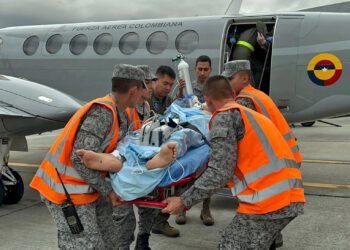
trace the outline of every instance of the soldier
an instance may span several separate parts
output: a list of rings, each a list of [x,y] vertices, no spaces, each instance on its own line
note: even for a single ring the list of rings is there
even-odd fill
[[[249,60],[252,64],[254,75],[254,82],[259,84],[264,64],[265,57],[266,55],[268,43],[266,42],[266,38],[268,33],[266,24],[260,21],[258,21],[255,27],[250,28],[245,30],[240,34],[237,42],[232,54],[232,60]]]
[[[150,105],[151,110],[155,112],[157,114],[163,115],[166,110],[171,104],[173,101],[170,95],[169,94],[173,86],[176,76],[176,75],[173,69],[168,66],[162,65],[164,66],[159,66],[156,72],[156,74],[157,80],[155,81],[151,97],[148,101]]]
[[[148,100],[152,111],[153,111],[157,114],[163,115],[166,110],[171,104],[173,100],[169,95],[175,80],[176,75],[173,69],[168,66],[159,66],[156,72],[157,81],[154,84],[152,95],[150,99]],[[157,218],[156,216],[155,222],[152,228],[152,232],[158,234],[163,234],[170,237],[176,237],[180,234],[179,230],[169,225],[168,220],[170,216],[169,214],[164,214],[159,212]]]
[[[139,65],[136,67],[138,67],[144,71],[146,76],[145,80],[146,86],[147,84],[147,89],[143,89],[143,91],[140,99],[136,107],[132,108],[127,108],[126,111],[127,116],[128,120],[128,126],[129,126],[128,130],[134,131],[140,129],[143,121],[145,121],[150,115],[150,111],[151,111],[149,102],[146,100],[152,97],[152,82],[157,80],[157,77],[151,73],[150,69],[148,65]]]
[[[236,101],[243,106],[247,107],[269,118],[274,124],[286,140],[290,147],[299,166],[301,165],[302,157],[295,138],[288,124],[279,110],[270,97],[263,92],[254,88],[250,82],[252,73],[251,73],[249,60],[237,60],[235,61],[231,61],[225,64],[223,75],[229,79],[231,86],[235,92],[236,96]],[[276,240],[276,247],[279,247],[283,245],[283,239],[282,234],[279,234]]]
[[[196,59],[196,64],[194,69],[196,74],[196,80],[192,82],[194,96],[195,94],[201,103],[204,103],[205,101],[203,93],[203,87],[205,82],[209,76],[212,71],[211,64],[211,60],[207,55],[202,55]],[[203,207],[201,211],[200,217],[203,222],[203,224],[209,226],[214,224],[214,220],[211,214],[210,209],[210,198],[208,198],[203,200]],[[186,212],[184,211],[177,215],[175,220],[177,224],[186,224]]]
[[[146,87],[144,83],[145,72],[136,67],[124,64],[115,65],[112,77],[112,92],[104,97],[91,101],[76,112],[63,130],[45,158],[33,179],[30,186],[40,191],[42,201],[46,204],[58,228],[58,247],[62,249],[115,249],[118,236],[116,226],[112,220],[112,206],[120,205],[117,201],[117,195],[112,189],[110,182],[105,179],[105,172],[91,170],[84,165],[76,154],[76,150],[81,149],[110,153],[114,150],[117,144],[126,134],[126,128],[120,118],[120,112],[128,107],[134,107],[141,95],[142,86]],[[67,205],[67,193],[74,206]],[[77,215],[74,215],[74,207]],[[67,192],[63,190],[64,186]]]
[[[134,240],[134,234],[136,227],[136,220],[132,204],[124,203],[124,204],[113,209],[113,219],[118,229],[118,245],[119,249],[128,249]],[[151,73],[149,66],[145,65],[140,65],[139,67],[145,72],[145,82],[148,88],[143,90],[142,94],[137,106],[133,108],[127,108],[126,111],[128,119],[127,121],[129,129],[136,130],[141,128],[141,124],[145,119],[149,117],[150,111],[150,106],[146,99],[150,98],[152,94],[152,81],[157,78]],[[139,230],[136,242],[135,249],[145,250],[150,249],[149,244],[149,237],[155,218],[159,214],[159,210],[138,206],[139,223]]]
[[[222,76],[215,76],[208,79],[204,86],[204,94],[209,110],[214,113],[209,124],[210,130],[211,151],[208,168],[189,190],[184,193],[179,197],[171,197],[163,201],[169,205],[161,211],[177,215],[185,206],[189,207],[203,199],[208,197],[227,184],[234,196],[238,198],[239,204],[236,215],[223,232],[218,247],[220,249],[269,249],[278,233],[292,220],[298,215],[302,214],[305,200],[301,174],[287,143],[272,122],[264,116],[234,102],[233,91],[227,79]]]

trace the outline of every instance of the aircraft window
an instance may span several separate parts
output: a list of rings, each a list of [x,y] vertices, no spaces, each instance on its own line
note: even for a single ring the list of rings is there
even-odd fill
[[[0,38],[0,50],[1,50],[3,43],[3,41],[1,37]]]
[[[88,44],[88,39],[86,35],[82,34],[77,34],[79,35],[74,36],[70,42],[69,48],[70,48],[71,53],[75,55],[79,55],[79,54],[83,53],[86,48]]]
[[[137,33],[133,32],[126,33],[128,34],[123,35],[119,42],[119,47],[120,51],[124,54],[129,55],[135,52],[139,45],[139,36]]]
[[[165,32],[159,31],[157,32],[155,32],[150,35],[147,40],[146,45],[148,51],[153,54],[159,54],[161,53],[167,48],[168,44],[168,36]]]
[[[46,43],[46,49],[48,53],[52,54],[56,54],[61,48],[63,43],[63,39],[62,35],[58,34],[55,34],[48,39]]]
[[[187,30],[182,32],[177,36],[175,43],[176,48],[180,53],[184,54],[188,54],[195,50],[198,47],[199,39],[198,33],[192,30]]]
[[[39,38],[36,36],[32,36],[28,38],[27,38],[24,43],[23,46],[23,52],[27,55],[29,56],[34,54],[37,50],[39,46]]]
[[[108,53],[112,46],[113,40],[113,38],[111,34],[107,33],[102,33],[104,34],[100,34],[95,40],[93,44],[94,51],[98,54],[101,55]]]

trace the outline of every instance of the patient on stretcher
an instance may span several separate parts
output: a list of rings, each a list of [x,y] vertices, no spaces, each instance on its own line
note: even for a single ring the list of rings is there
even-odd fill
[[[107,171],[116,173],[120,171],[122,167],[123,161],[119,159],[112,154],[102,153],[98,153],[88,150],[81,149],[76,151],[77,155],[85,166],[91,169],[103,171]],[[159,168],[163,168],[169,165],[176,159],[177,153],[177,146],[175,142],[171,142],[161,147],[160,152],[151,159],[147,161],[146,166],[148,170]]]

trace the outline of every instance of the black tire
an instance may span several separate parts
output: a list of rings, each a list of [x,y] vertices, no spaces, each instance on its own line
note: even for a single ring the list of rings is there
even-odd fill
[[[5,195],[5,192],[4,187],[2,183],[1,178],[0,179],[0,207],[3,202],[3,199]]]
[[[17,181],[16,185],[10,185],[6,186],[7,191],[3,199],[3,203],[6,204],[15,204],[19,202],[23,196],[24,192],[24,186],[23,181],[21,177],[18,173],[17,171],[10,169],[10,170],[16,179]]]
[[[301,123],[303,127],[310,127],[314,125],[315,123],[315,121],[310,121],[312,122],[307,122]]]

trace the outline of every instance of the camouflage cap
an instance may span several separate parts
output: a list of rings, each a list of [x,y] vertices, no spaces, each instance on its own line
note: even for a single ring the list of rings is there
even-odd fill
[[[115,65],[112,75],[112,77],[122,78],[132,80],[142,81],[144,85],[145,88],[148,88],[147,87],[144,81],[145,79],[145,75],[144,71],[137,67],[132,65],[126,64],[119,64]]]
[[[147,65],[137,65],[137,67],[143,70],[145,74],[145,80],[153,80],[151,81],[157,80],[157,77],[153,74],[152,73],[149,66]]]
[[[246,70],[251,70],[250,63],[248,60],[235,60],[233,61],[232,61],[225,63],[224,68],[224,70],[221,75],[225,77],[231,77],[239,71]]]

